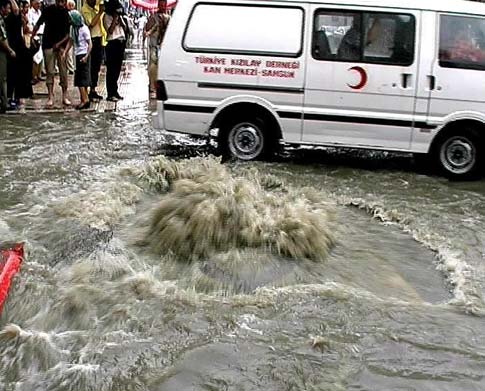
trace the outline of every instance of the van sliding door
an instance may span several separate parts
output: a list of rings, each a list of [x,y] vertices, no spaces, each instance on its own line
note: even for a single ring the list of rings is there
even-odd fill
[[[344,10],[323,5],[313,7],[311,20],[313,32],[307,64],[303,141],[333,145],[359,146],[400,150],[409,150],[414,119],[414,109],[418,70],[416,33],[419,29],[420,12],[358,7]]]
[[[440,14],[430,13],[429,17],[434,19],[432,25],[437,27],[432,42],[437,41],[437,48],[430,52],[433,57],[428,61],[432,64],[428,68],[429,72],[423,73],[421,87],[423,96],[426,92],[429,97],[428,124],[438,126],[447,121],[458,119],[468,112],[485,112],[485,18],[481,16],[449,14]]]

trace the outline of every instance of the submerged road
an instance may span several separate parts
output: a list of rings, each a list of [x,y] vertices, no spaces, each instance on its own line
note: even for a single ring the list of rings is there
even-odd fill
[[[195,157],[213,152],[213,148],[185,137],[163,134],[150,128],[143,54],[132,49],[126,65],[122,96],[131,96],[110,113],[31,114],[2,117],[0,131],[0,241],[25,241],[28,254],[0,319],[0,391],[60,390],[275,390],[485,390],[484,288],[485,284],[485,182],[457,183],[419,173],[407,157],[381,153],[317,150],[288,150],[273,162],[221,164],[216,157]]]

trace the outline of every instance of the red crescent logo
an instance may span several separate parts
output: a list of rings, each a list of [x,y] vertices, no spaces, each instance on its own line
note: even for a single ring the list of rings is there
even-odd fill
[[[355,90],[359,90],[361,89],[367,84],[368,78],[366,71],[361,67],[359,66],[355,66],[350,68],[349,67],[349,71],[355,71],[359,74],[360,78],[360,82],[359,83],[355,85],[347,84],[349,87]]]

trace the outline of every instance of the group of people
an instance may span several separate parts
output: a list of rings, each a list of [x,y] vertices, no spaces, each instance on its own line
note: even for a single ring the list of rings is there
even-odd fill
[[[57,73],[61,87],[63,105],[70,106],[71,102],[68,92],[68,66],[74,57],[74,85],[79,88],[80,100],[76,107],[80,110],[89,108],[91,103],[104,99],[97,91],[100,70],[104,61],[106,68],[106,82],[107,100],[115,102],[124,98],[118,93],[118,80],[121,72],[126,44],[132,34],[132,23],[128,18],[119,0],[85,0],[79,13],[75,0],[55,0],[55,4],[42,5],[41,0],[0,0],[0,113],[21,108],[27,99],[33,96],[32,85],[43,79],[42,75],[44,70],[47,89],[47,108],[54,106],[54,82]],[[143,28],[143,38],[147,38],[149,45],[149,65],[150,93],[153,97],[155,87],[159,48],[170,18],[166,12],[166,0],[159,0],[158,11],[150,16]]]

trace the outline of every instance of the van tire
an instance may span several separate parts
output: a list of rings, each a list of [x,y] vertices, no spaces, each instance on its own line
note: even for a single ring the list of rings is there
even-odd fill
[[[483,141],[476,130],[469,127],[469,128],[446,133],[437,140],[433,153],[433,159],[437,164],[439,169],[443,175],[452,180],[468,180],[477,179],[482,165],[483,154],[484,150],[483,145]]]
[[[242,117],[237,117],[228,120],[221,124],[219,140],[219,147],[223,156],[229,158],[234,158],[245,161],[260,160],[269,157],[273,150],[273,142],[269,134],[268,125],[262,118],[256,117],[251,119]]]

